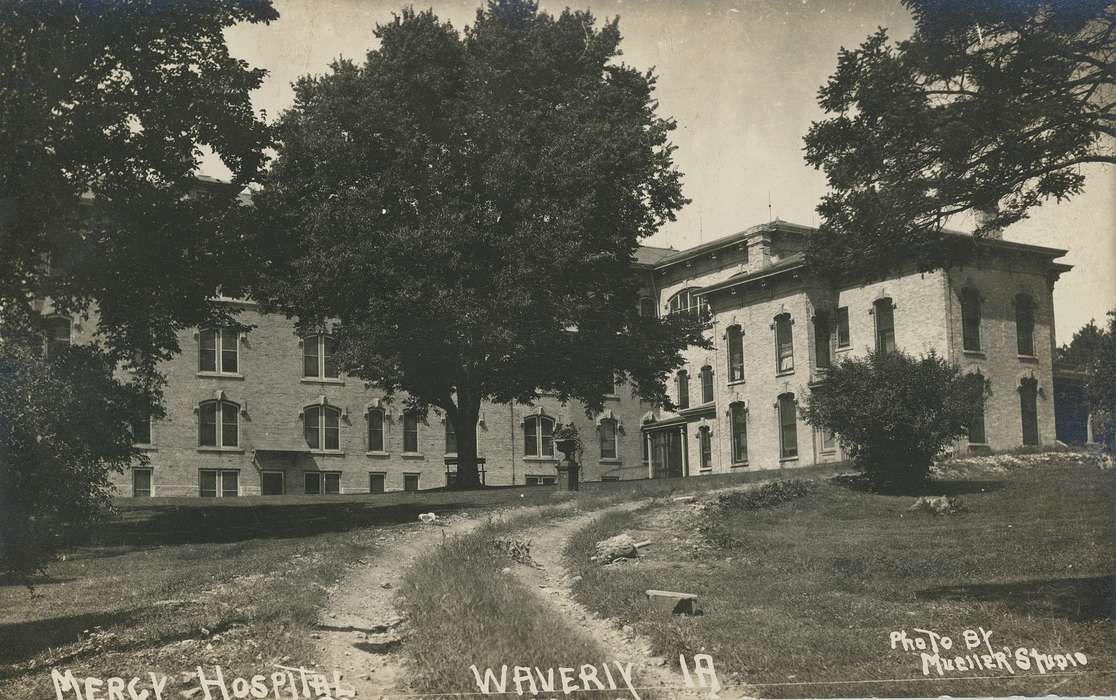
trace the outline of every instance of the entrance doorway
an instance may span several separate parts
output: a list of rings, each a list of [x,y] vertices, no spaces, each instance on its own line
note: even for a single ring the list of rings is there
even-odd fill
[[[686,476],[685,449],[685,427],[679,427],[671,429],[655,431],[648,434],[651,447],[651,456],[652,478],[673,478]]]

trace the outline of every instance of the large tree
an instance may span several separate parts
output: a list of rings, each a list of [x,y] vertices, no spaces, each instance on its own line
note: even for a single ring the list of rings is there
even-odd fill
[[[620,35],[616,19],[598,26],[590,13],[567,10],[554,17],[529,0],[489,1],[462,34],[430,12],[405,11],[374,29],[379,44],[361,64],[339,59],[324,76],[302,78],[296,85],[296,103],[280,118],[278,157],[257,203],[261,217],[262,283],[255,297],[296,317],[304,329],[333,323],[343,368],[390,393],[405,391],[409,410],[442,409],[456,430],[459,485],[478,484],[475,430],[482,401],[532,402],[545,390],[598,411],[614,380],[628,380],[645,399],[668,403],[664,381],[688,343],[701,343],[700,323],[688,318],[647,318],[638,316],[640,279],[632,270],[634,249],[685,204],[668,137],[675,122],[656,115],[653,76],[618,62]]]
[[[1116,163],[1116,6],[1111,0],[981,0],[902,0],[916,21],[912,37],[892,44],[882,28],[855,50],[841,50],[836,71],[819,91],[819,105],[831,116],[813,124],[805,138],[807,163],[824,170],[831,190],[817,209],[824,220],[810,257],[820,269],[867,278],[912,259],[924,270],[963,258],[971,252],[971,242],[943,235],[942,228],[950,217],[970,211],[978,212],[978,238],[1024,218],[1028,210],[1050,198],[1061,200],[1081,193],[1086,180],[1080,165]]]
[[[6,404],[0,415],[0,567],[24,575],[44,562],[55,541],[27,535],[54,531],[59,519],[86,523],[106,503],[108,471],[143,457],[128,445],[128,421],[159,410],[159,382],[155,364],[178,350],[176,332],[185,327],[229,319],[225,308],[213,301],[218,291],[235,295],[241,288],[237,194],[242,185],[256,178],[271,134],[248,97],[265,75],[228,54],[223,31],[239,22],[268,22],[278,17],[269,0],[202,0],[174,4],[160,0],[4,0],[0,2],[0,392]],[[58,346],[46,357],[43,310],[69,316],[93,314],[86,327],[96,329],[95,341],[82,348]],[[233,185],[200,185],[195,175],[204,147],[212,149],[233,171]]]

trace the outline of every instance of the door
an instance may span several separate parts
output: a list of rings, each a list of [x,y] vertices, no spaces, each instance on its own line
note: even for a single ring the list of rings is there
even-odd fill
[[[1020,397],[1021,415],[1023,446],[1039,446],[1039,437],[1037,413],[1037,379],[1022,379],[1019,391]]]
[[[682,477],[684,473],[682,430],[676,429],[653,431],[650,435],[653,478],[671,478]]]

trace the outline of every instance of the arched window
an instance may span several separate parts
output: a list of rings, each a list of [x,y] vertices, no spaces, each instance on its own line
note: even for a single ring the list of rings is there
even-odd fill
[[[778,396],[778,416],[780,428],[780,459],[789,459],[798,457],[797,440],[797,419],[794,393],[786,393]]]
[[[225,447],[234,448],[239,446],[238,428],[239,408],[237,404],[223,400],[202,402],[199,406],[199,447]]]
[[[652,318],[657,317],[656,303],[654,299],[649,297],[642,297],[640,300],[639,312],[641,317]]]
[[[367,450],[373,452],[380,452],[385,451],[384,428],[384,411],[380,408],[370,408],[367,415],[368,429],[368,443]]]
[[[711,366],[703,366],[700,372],[702,399],[703,404],[713,403],[714,399],[713,371]]]
[[[746,464],[748,460],[747,435],[747,413],[745,404],[737,402],[730,405],[732,449],[732,461],[734,465]]]
[[[600,447],[600,453],[601,459],[616,459],[618,454],[617,441],[618,436],[617,431],[617,421],[611,418],[607,418],[600,421],[599,427]]]
[[[688,396],[689,383],[688,372],[684,369],[678,372],[676,377],[677,383],[677,405],[679,409],[685,409],[689,407],[689,394]]]
[[[874,311],[876,330],[876,353],[887,353],[896,351],[893,305],[891,298],[878,299],[874,304]]]
[[[778,374],[793,372],[794,368],[792,322],[790,314],[784,313],[775,317],[774,322],[777,365],[776,370]]]
[[[1015,300],[1015,308],[1017,343],[1018,354],[1022,356],[1034,356],[1035,352],[1034,339],[1034,315],[1035,305],[1033,299],[1025,294],[1019,294]]]
[[[220,329],[204,329],[199,332],[199,371],[207,373],[235,374],[239,371],[238,352],[238,331],[231,329],[224,328]]]
[[[524,455],[530,457],[554,457],[553,439],[554,419],[541,415],[532,415],[526,417],[523,422],[524,438]]]
[[[72,341],[72,323],[70,319],[62,316],[56,316],[45,319],[44,323],[45,327],[47,358],[56,356],[56,353],[71,345]]]
[[[339,433],[341,410],[335,407],[322,405],[305,408],[303,413],[304,421],[304,434],[306,442],[310,448],[331,451],[340,451]]]
[[[728,361],[728,370],[729,382],[738,382],[744,380],[744,361],[743,338],[743,331],[741,325],[733,325],[728,327],[726,334]]]
[[[418,428],[418,416],[414,412],[408,411],[403,414],[403,453],[419,453]]]
[[[700,316],[705,308],[705,302],[703,296],[698,293],[698,288],[690,288],[681,291],[671,297],[668,303],[670,314],[681,313],[696,316]]]
[[[700,468],[704,469],[708,469],[712,467],[712,452],[711,429],[707,426],[702,426],[699,430],[699,440]]]
[[[309,378],[321,378],[334,379],[339,377],[335,356],[335,345],[332,337],[323,334],[309,336],[303,339],[303,357],[304,363],[303,376]]]
[[[963,338],[963,350],[970,351],[981,351],[981,301],[979,293],[974,289],[968,288],[961,291],[960,297]]]

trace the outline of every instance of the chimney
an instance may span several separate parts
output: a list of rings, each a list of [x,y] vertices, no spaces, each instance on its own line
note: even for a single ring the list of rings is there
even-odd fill
[[[974,209],[974,217],[975,223],[978,229],[985,226],[999,214],[998,204],[995,203],[989,206]],[[1000,240],[1003,236],[1003,231],[1001,227],[996,227],[985,232],[984,237],[989,239]]]

